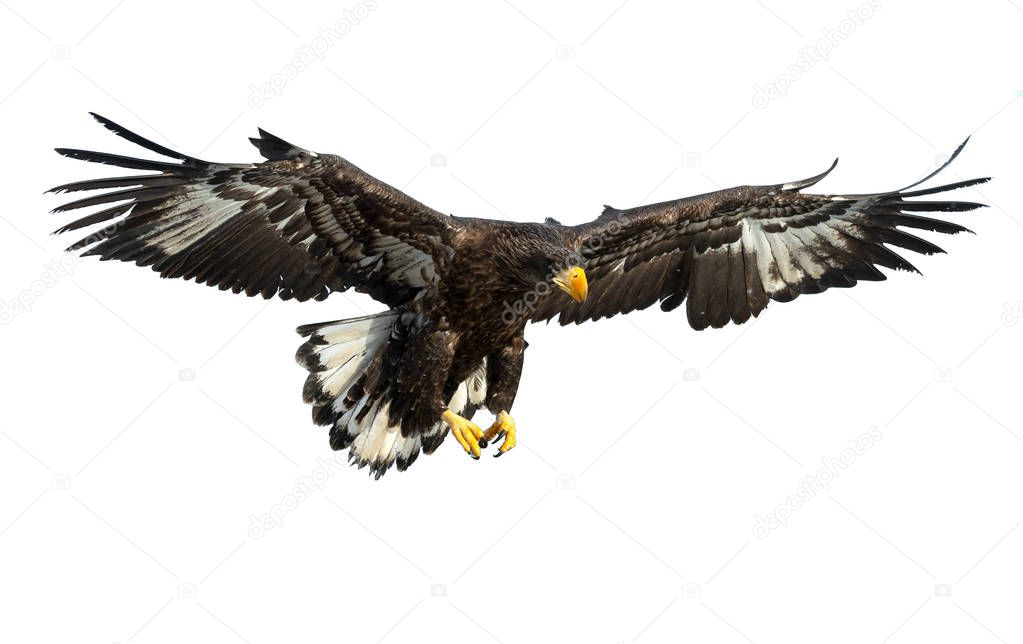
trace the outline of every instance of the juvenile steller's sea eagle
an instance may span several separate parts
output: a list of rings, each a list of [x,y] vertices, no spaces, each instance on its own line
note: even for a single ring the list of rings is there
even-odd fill
[[[803,194],[832,170],[802,181],[762,186],[745,186],[624,210],[609,207],[593,222],[567,227],[550,218],[544,223],[520,223],[451,216],[433,210],[337,156],[307,151],[261,130],[251,141],[267,160],[259,163],[214,163],[181,154],[142,137],[101,116],[92,115],[110,131],[166,159],[151,160],[76,149],[57,149],[63,156],[150,173],[67,183],[52,192],[101,191],[55,208],[58,213],[100,205],[101,209],[61,227],[58,232],[101,226],[67,250],[149,266],[163,277],[179,277],[253,296],[319,300],[353,287],[390,307],[380,314],[302,326],[297,360],[310,372],[302,392],[317,424],[330,426],[330,445],[378,477],[394,464],[403,471],[423,452],[433,453],[449,431],[473,459],[493,441],[498,457],[517,444],[511,410],[522,374],[526,323],[556,318],[562,324],[595,320],[659,304],[667,312],[685,303],[688,321],[695,330],[745,322],[772,301],[789,301],[801,294],[886,279],[878,268],[917,270],[890,246],[930,255],[942,250],[904,228],[955,234],[965,227],[918,213],[970,211],[982,205],[972,202],[915,199],[988,181],[984,178],[913,190],[947,165],[902,190],[856,195]],[[485,431],[470,420],[481,406],[497,416]]]

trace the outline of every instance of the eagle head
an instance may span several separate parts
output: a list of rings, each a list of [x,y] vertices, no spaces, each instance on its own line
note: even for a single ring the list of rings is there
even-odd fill
[[[562,240],[549,225],[519,227],[515,238],[506,240],[510,242],[500,255],[508,260],[507,272],[521,289],[530,292],[551,291],[553,286],[569,295],[577,302],[585,301],[588,291],[588,283],[582,259],[576,251],[565,246]]]

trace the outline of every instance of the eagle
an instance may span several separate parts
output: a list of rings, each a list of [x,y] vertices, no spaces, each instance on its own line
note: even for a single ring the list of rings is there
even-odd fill
[[[906,229],[954,234],[968,230],[959,224],[919,214],[972,211],[983,203],[920,198],[986,182],[978,178],[918,189],[960,155],[965,140],[944,164],[920,181],[898,190],[861,194],[813,194],[802,192],[827,176],[836,166],[807,179],[771,185],[749,185],[627,209],[608,207],[593,222],[566,226],[551,218],[539,224],[450,216],[428,207],[336,155],[311,152],[263,131],[250,140],[265,160],[255,163],[216,163],[179,153],[141,136],[100,115],[91,115],[108,130],[161,158],[155,160],[80,149],[57,148],[62,156],[141,172],[62,184],[49,192],[93,194],[56,207],[58,213],[91,209],[54,233],[93,229],[66,250],[146,266],[167,278],[180,278],[246,295],[308,301],[354,288],[388,307],[382,313],[301,326],[297,361],[309,372],[302,393],[316,424],[329,427],[329,445],[378,478],[393,466],[405,471],[421,453],[432,454],[449,433],[474,460],[491,444],[499,457],[516,446],[516,425],[510,413],[522,378],[527,323],[557,319],[562,326],[597,320],[657,305],[666,312],[685,304],[687,321],[696,330],[744,323],[772,302],[887,278],[879,268],[916,271],[893,247],[928,255],[944,251]],[[493,423],[485,430],[471,420],[481,407],[493,414]]]

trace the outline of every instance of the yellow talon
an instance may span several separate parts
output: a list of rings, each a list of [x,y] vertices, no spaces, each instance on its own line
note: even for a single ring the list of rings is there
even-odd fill
[[[516,446],[516,430],[514,421],[510,415],[505,411],[501,411],[490,428],[484,432],[482,437],[485,445],[497,438],[503,437],[503,441],[494,456],[498,457]]]
[[[445,410],[442,415],[442,420],[449,425],[452,434],[465,451],[473,458],[478,460],[480,456],[480,447],[479,440],[483,435],[482,430],[476,425],[469,420],[462,417],[449,410]]]

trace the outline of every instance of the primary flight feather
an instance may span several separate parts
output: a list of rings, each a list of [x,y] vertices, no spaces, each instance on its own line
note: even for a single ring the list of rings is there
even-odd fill
[[[582,323],[659,304],[667,312],[685,303],[688,322],[696,329],[742,323],[774,301],[885,278],[879,267],[915,271],[891,246],[929,255],[942,249],[904,229],[954,234],[967,228],[918,213],[971,211],[983,204],[919,198],[981,183],[983,178],[912,190],[936,175],[962,151],[964,141],[945,164],[920,181],[899,190],[871,194],[821,195],[802,193],[835,168],[809,179],[776,185],[739,187],[623,211],[608,206],[594,222],[568,227],[555,222],[521,223],[449,216],[433,210],[337,156],[303,150],[264,131],[251,140],[266,160],[259,163],[213,163],[175,152],[94,114],[110,131],[168,160],[157,161],[76,149],[56,149],[65,156],[149,173],[60,184],[52,192],[103,191],[56,207],[55,212],[100,207],[56,231],[62,233],[92,226],[93,231],[68,249],[151,267],[163,277],[180,277],[238,293],[304,301],[353,288],[390,307],[381,314],[302,326],[297,331],[306,338],[296,358],[310,372],[303,391],[317,424],[329,426],[332,449],[349,449],[349,458],[378,477],[393,465],[404,471],[421,452],[432,453],[450,432],[469,455],[477,459],[490,442],[500,441],[495,457],[516,446],[516,427],[510,414],[523,368],[526,323],[557,318],[561,324]],[[469,420],[481,406],[497,416],[486,431]]]

